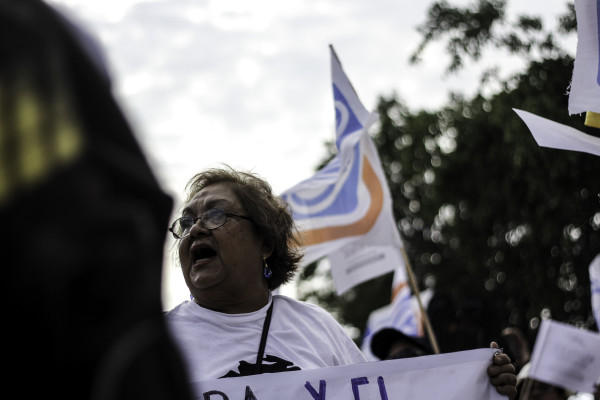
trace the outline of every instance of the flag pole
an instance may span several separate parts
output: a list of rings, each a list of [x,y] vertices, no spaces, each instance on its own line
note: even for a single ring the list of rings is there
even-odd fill
[[[529,399],[529,397],[533,384],[533,380],[531,379],[525,379],[524,386],[524,387],[519,396],[519,400],[525,400]]]
[[[409,283],[417,300],[422,317],[425,324],[426,331],[432,346],[435,354],[440,354],[440,350],[427,313],[423,306],[421,299],[420,294],[412,268],[404,247],[402,246],[400,249],[405,265],[407,273],[409,279]]]

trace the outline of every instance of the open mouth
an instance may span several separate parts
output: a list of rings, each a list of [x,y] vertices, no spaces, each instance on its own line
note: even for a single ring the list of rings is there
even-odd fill
[[[196,264],[203,261],[210,259],[216,256],[216,251],[211,248],[207,246],[198,246],[192,249],[192,264]]]

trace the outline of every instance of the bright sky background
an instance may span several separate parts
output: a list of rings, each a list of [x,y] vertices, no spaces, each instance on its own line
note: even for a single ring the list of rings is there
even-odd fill
[[[202,169],[224,162],[234,167],[253,170],[268,180],[277,194],[311,176],[325,153],[324,142],[335,138],[334,113],[330,76],[329,44],[333,44],[342,64],[367,110],[375,108],[379,96],[396,93],[413,111],[424,108],[432,109],[444,103],[450,90],[469,94],[474,92],[480,68],[502,65],[505,75],[521,67],[522,61],[491,50],[477,66],[469,66],[456,75],[445,74],[448,59],[441,45],[431,45],[424,54],[424,61],[416,66],[408,64],[408,59],[421,40],[416,27],[425,20],[427,7],[434,1],[393,0],[48,0],[73,18],[99,40],[104,49],[117,96],[163,188],[179,204],[186,181]],[[168,238],[166,245],[164,305],[166,310],[190,297],[179,268],[171,264],[172,239]],[[566,10],[566,0],[509,0],[509,16],[516,12],[548,16],[551,26],[556,26],[556,16]],[[576,39],[567,46],[575,54]],[[456,0],[453,4],[467,4],[466,0]]]

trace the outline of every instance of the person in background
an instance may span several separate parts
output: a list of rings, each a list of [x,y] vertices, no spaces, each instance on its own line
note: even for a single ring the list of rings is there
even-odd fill
[[[301,260],[299,237],[290,210],[280,197],[273,195],[270,185],[257,175],[227,167],[209,169],[194,176],[187,185],[187,194],[181,215],[171,226],[170,231],[178,241],[178,251],[183,277],[191,293],[192,300],[185,301],[166,313],[166,320],[188,366],[189,378],[193,381],[361,363],[367,360],[333,317],[319,307],[281,295],[273,295],[271,291],[292,278]],[[516,378],[509,357],[503,354],[495,358],[487,373],[499,392],[514,398]]]
[[[373,336],[371,340],[371,352],[381,360],[392,359],[410,358],[415,357],[434,354],[427,339],[423,337],[410,336],[394,328],[389,327],[378,330]]]
[[[504,341],[505,342],[514,365],[517,373],[518,374],[523,367],[530,361],[531,353],[529,350],[529,343],[522,331],[517,327],[506,327],[501,331],[501,336]]]
[[[4,395],[28,399],[57,398],[64,399],[101,399],[189,400],[192,393],[185,375],[185,366],[167,330],[162,311],[161,296],[162,264],[166,225],[172,210],[172,198],[162,191],[116,99],[98,41],[75,22],[44,1],[38,0],[0,0],[0,225],[3,229],[2,256],[5,321],[3,359],[8,367],[3,374]]]

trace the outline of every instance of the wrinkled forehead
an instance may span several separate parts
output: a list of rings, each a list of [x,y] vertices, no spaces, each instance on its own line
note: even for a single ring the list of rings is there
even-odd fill
[[[234,185],[230,183],[211,184],[197,192],[184,206],[182,214],[198,214],[213,208],[220,208],[226,211],[241,212],[245,210],[234,188]]]

